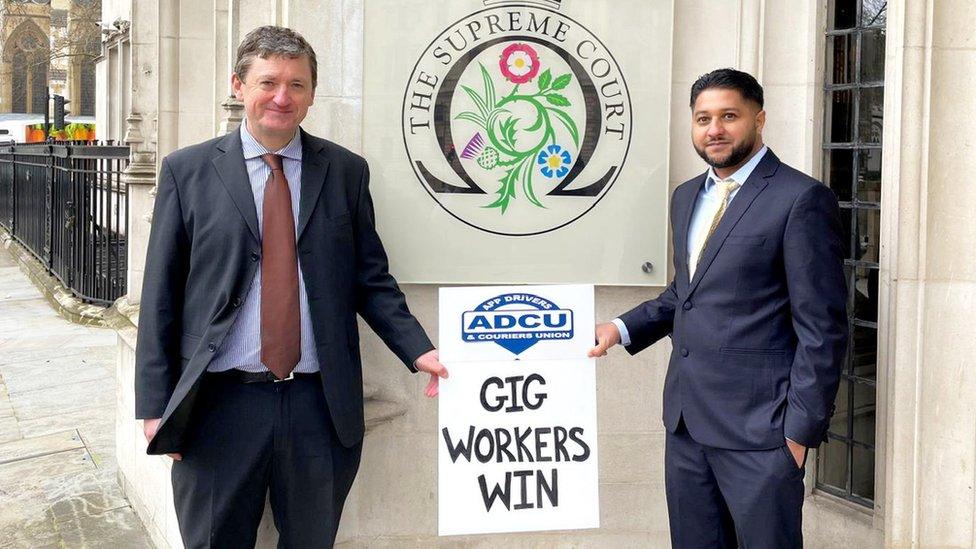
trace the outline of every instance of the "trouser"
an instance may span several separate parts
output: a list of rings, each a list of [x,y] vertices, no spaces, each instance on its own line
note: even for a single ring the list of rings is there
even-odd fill
[[[802,547],[802,507],[804,495],[804,469],[798,465],[786,445],[768,450],[746,451],[715,448],[696,443],[681,420],[675,433],[667,433],[665,456],[666,489],[672,545],[675,549],[710,548],[781,549]]]
[[[318,376],[304,376],[280,383],[242,383],[230,375],[207,373],[202,383],[182,460],[173,463],[172,481],[179,528],[186,548],[245,548],[254,546],[266,499],[269,493],[274,522],[279,534],[279,548],[320,548],[333,546],[343,505],[359,466],[361,443],[347,449],[338,442]]]

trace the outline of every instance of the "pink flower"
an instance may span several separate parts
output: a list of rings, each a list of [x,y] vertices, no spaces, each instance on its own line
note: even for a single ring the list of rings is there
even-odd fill
[[[535,50],[526,44],[514,43],[505,48],[501,56],[499,64],[501,71],[505,78],[514,84],[522,84],[530,81],[538,74],[540,67],[538,56]]]

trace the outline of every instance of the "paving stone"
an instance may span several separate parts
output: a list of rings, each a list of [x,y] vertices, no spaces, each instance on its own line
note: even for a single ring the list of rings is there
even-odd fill
[[[71,355],[64,357],[49,358],[13,364],[0,365],[0,369],[9,394],[14,398],[17,394],[35,390],[63,386],[78,382],[102,379],[106,381],[106,385],[114,386],[114,366],[109,368],[103,363],[89,360],[82,355]]]
[[[6,280],[12,280],[16,278],[21,278],[23,282],[6,284],[0,292],[0,300],[9,301],[24,299],[41,299],[41,294],[20,271],[19,267],[6,267],[0,270],[0,279]]]
[[[0,398],[0,418],[14,418],[14,412],[13,407],[8,398],[4,397]]]
[[[113,330],[73,324],[59,316],[4,251],[0,249],[0,549],[29,548],[151,548],[149,538],[118,484],[118,469],[115,457],[116,364],[118,359],[118,337]]]
[[[14,413],[13,408],[6,390],[6,386],[3,382],[2,373],[0,373],[0,418],[14,418]]]
[[[11,395],[11,403],[17,416],[21,421],[29,419],[58,415],[82,409],[96,407],[102,407],[114,404],[116,396],[114,382],[102,380],[94,380],[24,393],[17,395]]]
[[[0,445],[12,441],[22,438],[21,432],[16,418],[11,415],[10,416],[0,417]]]
[[[45,483],[68,476],[92,470],[94,466],[86,449],[82,448],[70,450],[29,459],[11,462],[0,465],[0,506],[3,506],[4,498],[14,497],[19,493],[41,490]]]
[[[30,360],[35,360],[39,358],[39,353],[33,350],[19,349],[8,349],[0,354],[0,366],[10,364],[14,364]],[[72,349],[55,348],[48,351],[41,355],[47,358],[61,356],[66,356],[72,354],[76,354],[79,352]]]
[[[56,526],[42,511],[28,515],[22,514],[33,507],[25,505],[12,505],[0,509],[0,541],[0,548],[6,549],[21,548],[61,548],[61,538],[57,531]]]
[[[36,418],[19,420],[19,427],[24,437],[32,437],[78,427],[83,437],[93,429],[103,428],[114,424],[114,403],[102,406],[85,408],[59,414]]]
[[[83,547],[91,549],[102,548],[110,549],[123,548],[130,549],[151,548],[152,546],[138,518],[131,508],[125,507],[91,516],[81,517],[71,522],[57,525],[64,547]]]
[[[45,482],[42,488],[50,505],[51,517],[55,523],[74,521],[81,517],[93,516],[104,512],[129,506],[115,478],[107,478],[96,469],[68,477]]]
[[[56,453],[84,447],[84,443],[76,430],[70,430],[39,437],[27,438],[4,444],[0,444],[0,467],[12,462]]]

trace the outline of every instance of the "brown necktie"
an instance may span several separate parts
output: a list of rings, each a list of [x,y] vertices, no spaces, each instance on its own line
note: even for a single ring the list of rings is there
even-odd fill
[[[287,377],[301,358],[301,331],[299,301],[298,268],[296,249],[295,226],[288,183],[284,175],[281,155],[265,154],[261,158],[268,164],[272,171],[265,188],[263,206],[262,256],[261,265],[261,359],[263,364],[280,379]]]

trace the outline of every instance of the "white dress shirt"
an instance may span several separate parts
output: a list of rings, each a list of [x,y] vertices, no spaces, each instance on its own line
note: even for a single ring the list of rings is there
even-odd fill
[[[234,368],[250,372],[258,372],[268,370],[261,362],[261,270],[259,266],[252,281],[240,310],[223,343],[207,369],[212,372],[225,371]],[[269,152],[248,132],[245,121],[240,128],[244,158],[256,209],[259,229],[263,235],[263,207],[264,189],[271,172],[270,168],[260,156]],[[300,131],[296,130],[295,136],[285,147],[273,153],[283,157],[283,170],[289,186],[293,215],[296,228],[296,239],[299,214],[302,165],[302,147]],[[316,353],[306,290],[299,259],[299,283],[301,346],[301,358],[294,370],[297,373],[310,373],[320,371]]]
[[[721,179],[716,176],[714,169],[710,167],[708,171],[705,183],[698,193],[687,237],[687,255],[689,259],[694,256],[693,246],[702,239],[709,230],[713,219],[721,206],[721,191],[716,188],[715,181]],[[741,187],[747,180],[768,150],[765,145],[734,173],[729,177]],[[629,332],[622,320],[616,318],[612,321],[617,328],[621,337],[621,345],[630,346]],[[738,192],[738,188],[730,193],[728,202],[730,205]]]

